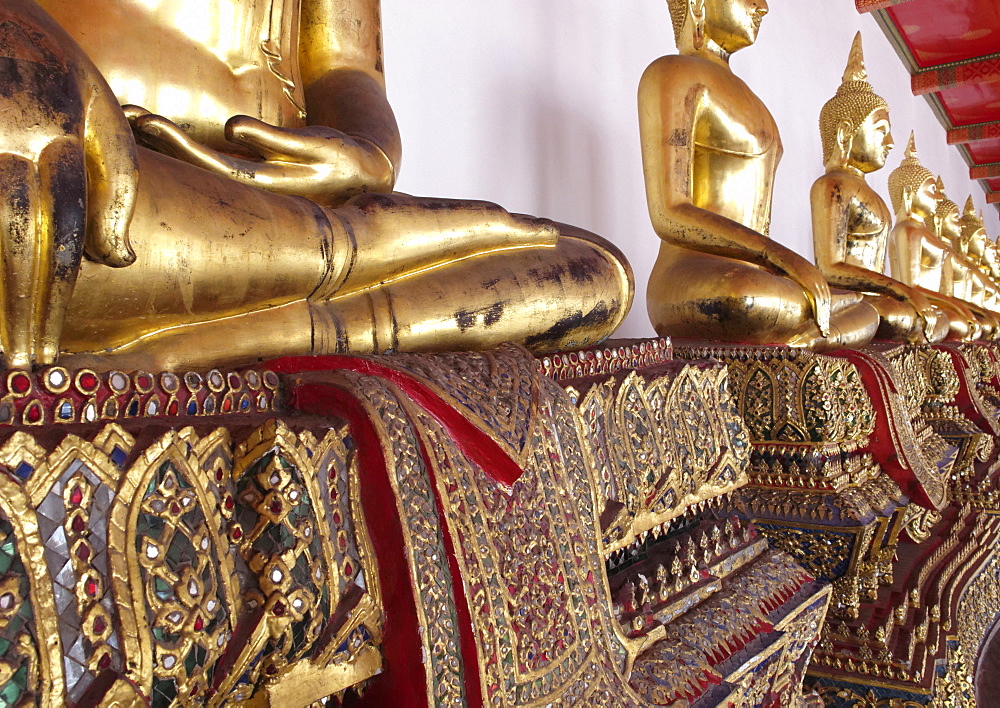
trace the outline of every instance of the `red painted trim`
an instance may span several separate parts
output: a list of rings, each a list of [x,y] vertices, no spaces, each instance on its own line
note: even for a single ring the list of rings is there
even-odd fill
[[[994,139],[1000,139],[1000,120],[991,122],[968,126],[954,128],[947,131],[947,141],[948,145],[964,144],[978,141]]]
[[[892,409],[884,393],[884,388],[894,392],[894,386],[890,377],[881,368],[880,364],[863,352],[850,350],[839,350],[830,354],[847,360],[856,366],[872,402],[875,415],[875,427],[869,447],[873,458],[889,476],[913,502],[929,509],[936,509],[913,470],[910,461],[905,458],[905,452],[894,445],[892,441],[899,436],[893,429],[897,426],[890,413]]]
[[[423,439],[418,439],[419,446],[435,495],[437,511],[443,525],[441,529],[448,558],[449,568],[453,580],[452,591],[458,617],[458,625],[464,672],[466,707],[479,708],[483,707],[482,684],[482,677],[479,671],[478,651],[473,630],[471,612],[465,590],[462,573],[458,563],[455,546],[437,483],[436,475]]]
[[[911,89],[915,95],[921,95],[965,85],[971,85],[991,82],[1000,79],[1000,56],[991,56],[949,65],[929,68],[914,74],[911,78]]]
[[[1000,177],[1000,163],[991,163],[993,164],[981,165],[977,165],[970,168],[970,178],[974,180],[985,179],[990,179]]]
[[[359,706],[413,708],[424,708],[428,705],[426,684],[419,633],[420,626],[412,593],[401,523],[396,512],[396,500],[389,478],[379,436],[363,407],[350,392],[331,384],[303,384],[295,387],[289,394],[289,404],[303,412],[347,419],[357,447],[359,468],[361,501],[377,561],[385,615],[385,626],[382,645],[385,671],[371,682],[362,698],[353,703]]]
[[[404,664],[406,668],[388,680],[382,678],[375,682],[379,689],[366,691],[361,706],[423,706],[426,693],[418,630],[419,626],[407,569],[401,526],[395,513],[385,513],[395,509],[395,500],[378,435],[367,414],[352,394],[339,386],[317,383],[302,383],[291,389],[290,400],[293,406],[307,413],[347,418],[357,443],[359,464],[362,464],[362,501],[379,562],[386,616],[384,651],[388,673],[393,674]],[[449,528],[434,470],[423,439],[418,439],[419,449],[433,490],[452,581],[451,587],[457,613],[465,692],[466,705],[475,708],[483,705],[482,685],[472,619],[455,550],[455,543]],[[411,688],[418,683],[411,678],[419,670],[421,693],[408,690],[405,703],[398,702],[399,681]],[[383,558],[387,558],[401,577],[383,578]],[[405,621],[395,626],[395,612],[389,609],[398,607],[406,609]],[[374,477],[378,477],[380,489],[371,492],[368,487]],[[389,587],[397,590],[393,597],[384,590]],[[403,650],[409,653],[404,659],[398,656]],[[377,366],[389,372],[400,373],[387,367]],[[389,536],[397,539],[393,544],[387,544]],[[391,529],[382,528],[387,522]]]
[[[382,378],[397,386],[412,400],[423,408],[449,432],[463,453],[486,472],[489,476],[508,489],[521,477],[522,469],[491,437],[472,423],[428,386],[414,377],[385,365],[365,358],[345,356],[287,357],[268,363],[266,367],[278,373],[300,373],[310,371],[325,371],[348,370]]]

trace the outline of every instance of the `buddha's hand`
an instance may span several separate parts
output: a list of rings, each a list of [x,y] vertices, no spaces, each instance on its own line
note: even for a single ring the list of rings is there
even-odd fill
[[[937,323],[945,314],[922,293],[918,290],[907,286],[902,283],[893,283],[889,290],[889,294],[896,299],[913,307],[917,314],[919,319],[922,333],[927,341],[931,341],[934,337]]]
[[[56,361],[63,322],[84,254],[98,263],[121,267],[135,260],[127,235],[136,197],[138,168],[135,142],[114,95],[93,64],[55,22],[31,0],[0,0],[0,66],[3,76],[3,89],[0,93],[0,265],[0,320],[0,345],[8,367],[23,367]]]
[[[125,111],[139,140],[150,148],[210,171],[275,193],[301,196],[324,205],[337,205],[357,194],[368,192],[390,192],[394,181],[394,169],[385,153],[372,143],[325,126],[311,126],[294,129],[277,127],[248,116],[235,116],[226,123],[225,133],[228,140],[248,151],[259,159],[246,159],[218,152],[195,141],[181,128],[170,120],[135,106],[126,106]]]
[[[816,267],[794,252],[781,246],[776,253],[770,254],[770,260],[788,277],[802,287],[807,297],[812,309],[813,318],[823,337],[829,337],[831,333],[830,327],[832,304],[832,296],[829,285],[824,277]]]

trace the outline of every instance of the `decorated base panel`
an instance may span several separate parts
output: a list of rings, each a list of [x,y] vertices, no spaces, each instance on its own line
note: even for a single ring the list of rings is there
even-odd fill
[[[0,385],[0,661],[0,700],[6,705],[99,705],[610,706],[975,705],[975,674],[1000,608],[997,435],[1000,369],[993,345],[891,346],[820,356],[779,348],[718,347],[676,350],[660,339],[535,359],[513,345],[482,353],[283,359],[254,370],[171,373],[71,371],[10,372]]]
[[[998,540],[997,467],[997,345],[978,343],[929,347],[877,344],[865,350],[821,356],[778,348],[718,347],[676,350],[678,356],[693,360],[714,357],[727,363],[737,409],[744,418],[751,442],[749,483],[736,493],[743,516],[765,534],[772,546],[790,554],[808,572],[833,584],[833,598],[821,641],[808,668],[806,682],[828,706],[856,706],[977,705],[973,680],[987,638],[1000,617],[995,551]]]

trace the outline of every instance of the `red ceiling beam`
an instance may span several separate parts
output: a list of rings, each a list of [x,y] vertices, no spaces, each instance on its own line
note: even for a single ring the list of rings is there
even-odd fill
[[[1000,177],[1000,163],[992,163],[988,164],[975,166],[970,169],[970,178],[974,180],[996,178]]]
[[[962,144],[984,140],[996,139],[1000,139],[1000,120],[991,122],[955,128],[947,131],[947,143],[950,145]]]
[[[1000,80],[1000,55],[990,55],[990,56],[928,69],[918,72],[911,77],[911,87],[914,95],[922,95],[958,86],[983,83]]]
[[[855,0],[857,10],[862,13],[870,12],[886,8],[895,5],[901,4],[910,0]]]
[[[1000,192],[990,192],[986,194],[986,202],[989,204],[1000,204]]]

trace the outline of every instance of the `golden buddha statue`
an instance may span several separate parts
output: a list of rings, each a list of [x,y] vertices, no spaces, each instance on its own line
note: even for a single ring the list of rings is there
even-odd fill
[[[651,221],[662,242],[647,289],[647,309],[654,328],[662,336],[762,344],[782,344],[820,349],[862,345],[871,339],[878,325],[877,313],[855,293],[833,293],[815,265],[768,237],[773,179],[783,149],[776,124],[763,102],[730,70],[730,55],[753,44],[768,6],[765,0],[668,0],[679,55],[659,58],[646,69],[639,86],[640,130],[647,197]]]
[[[972,272],[976,298],[976,302],[996,312],[997,282],[994,273],[995,266],[990,261],[990,244],[995,255],[995,246],[987,236],[982,215],[977,213],[971,194],[967,199],[962,215],[959,219],[962,240],[967,246],[968,258],[975,268]]]
[[[879,313],[880,321],[877,338],[918,343],[940,341],[948,334],[949,320],[920,291],[885,275],[885,257],[892,216],[885,202],[867,183],[866,174],[882,169],[893,145],[888,106],[874,91],[867,79],[860,31],[854,39],[842,83],[835,95],[820,110],[820,131],[826,172],[813,184],[810,195],[813,223],[814,250],[817,267],[831,286],[859,292]]]
[[[980,336],[981,329],[975,317],[965,304],[956,298],[945,296],[941,291],[945,268],[951,252],[951,247],[933,232],[933,218],[942,197],[937,188],[937,178],[918,161],[914,137],[911,133],[903,161],[889,176],[888,185],[891,199],[896,215],[896,224],[890,234],[889,251],[893,277],[917,289],[945,313],[950,325],[947,338],[954,340],[969,340]]]
[[[996,241],[986,238],[985,243],[984,265],[986,270],[988,286],[986,295],[984,299],[984,307],[994,313],[1000,312],[1000,249],[997,245]]]
[[[943,273],[941,290],[943,294],[962,300],[974,315],[982,330],[982,338],[992,339],[997,330],[998,320],[986,307],[986,290],[988,279],[976,264],[970,260],[967,240],[963,238],[958,206],[944,192],[943,182],[939,175],[936,186],[943,197],[938,203],[934,218],[935,232],[940,239],[949,245],[950,251]]]
[[[0,161],[3,282],[0,341],[8,366],[52,363],[61,351],[77,355],[70,360],[100,366],[163,368],[218,365],[289,354],[481,348],[516,339],[538,352],[593,344],[613,332],[631,303],[632,275],[620,251],[591,233],[505,212],[494,204],[419,198],[391,193],[401,159],[400,136],[383,85],[379,0],[6,0],[2,5],[4,83]]]

